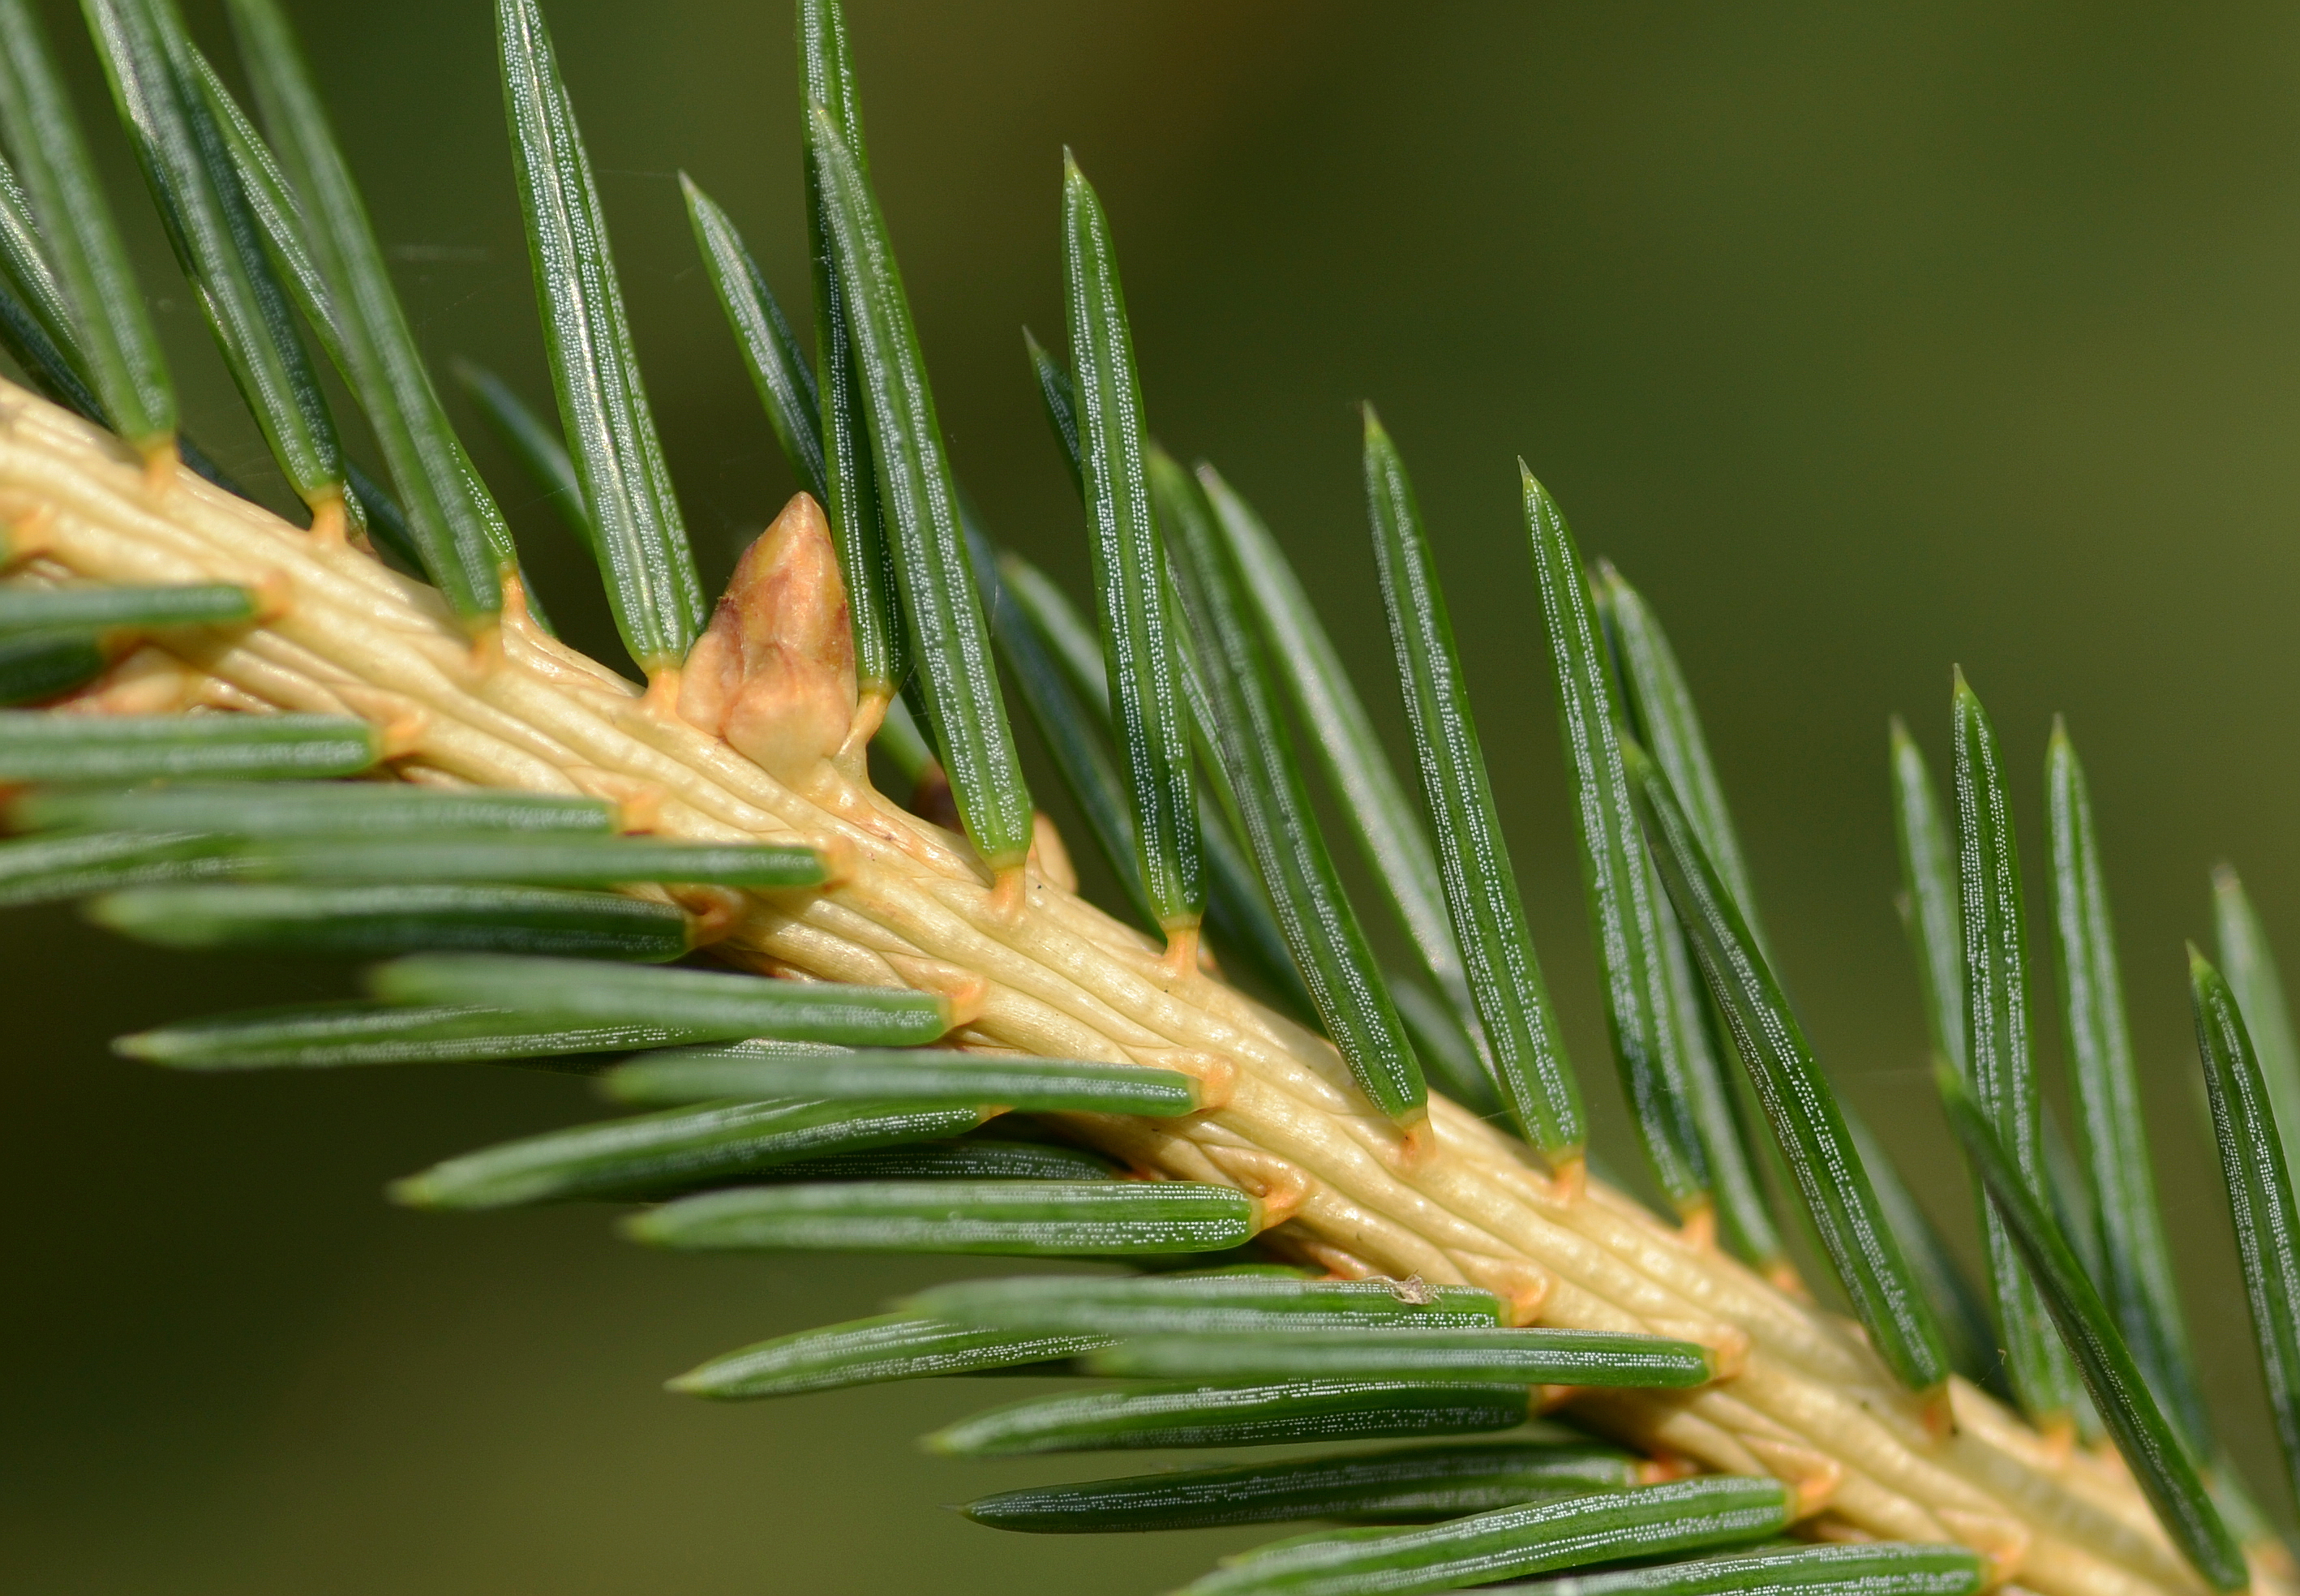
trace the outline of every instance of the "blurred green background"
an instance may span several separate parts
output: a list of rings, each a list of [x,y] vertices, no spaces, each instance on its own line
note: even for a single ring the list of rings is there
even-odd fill
[[[2179,943],[2209,935],[2206,868],[2237,860],[2290,960],[2300,960],[2293,598],[2300,593],[2300,13],[2280,4],[1862,6],[852,4],[872,155],[958,465],[998,535],[1076,584],[1085,569],[1076,504],[1038,414],[1017,329],[1058,336],[1057,161],[1072,145],[1112,212],[1154,425],[1174,449],[1214,456],[1291,549],[1388,730],[1400,732],[1362,516],[1354,401],[1374,398],[1413,469],[1439,553],[1542,953],[1619,1165],[1631,1162],[1604,1052],[1514,495],[1520,453],[1660,610],[1699,694],[1777,943],[1817,1044],[1946,1221],[1964,1226],[1969,1199],[1924,1080],[1916,999],[1895,916],[1883,728],[1898,710],[1941,761],[1949,663],[1961,661],[1998,719],[2038,861],[2038,774],[2051,714],[2065,711],[2091,771],[2179,1261],[2220,1417],[2262,1484],[2276,1478],[2223,1211],[2200,1137]],[[27,1592],[1157,1591],[1254,1534],[1134,1542],[999,1537],[937,1506],[1061,1471],[929,1461],[910,1437],[1016,1388],[947,1382],[730,1409],[667,1398],[656,1381],[740,1342],[865,1312],[943,1264],[641,1255],[588,1209],[464,1220],[392,1210],[379,1185],[444,1154],[597,1111],[579,1082],[479,1070],[186,1080],[108,1058],[108,1036],[183,1014],[345,991],[340,969],[146,956],[49,910],[0,919],[7,1108],[0,1120],[7,1289],[0,1294],[0,1586]],[[788,9],[706,0],[549,4],[605,200],[639,345],[696,543],[713,580],[793,489],[696,262],[674,177],[684,167],[733,212],[795,314],[806,304]],[[478,357],[548,403],[482,0],[294,5],[428,350]],[[262,462],[108,122],[103,137],[202,438],[253,481]],[[550,514],[480,440],[542,587],[575,639],[612,658],[603,605]],[[69,7],[49,7],[92,119],[102,92]],[[194,25],[228,55],[220,16],[198,4]]]

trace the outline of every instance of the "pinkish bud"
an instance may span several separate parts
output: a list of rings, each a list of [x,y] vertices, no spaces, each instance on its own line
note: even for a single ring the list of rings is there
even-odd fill
[[[804,787],[841,746],[855,711],[857,694],[848,603],[835,552],[820,506],[804,492],[794,497],[773,523],[742,556],[708,628],[688,654],[679,685],[679,713],[697,728],[714,733],[779,780]]]

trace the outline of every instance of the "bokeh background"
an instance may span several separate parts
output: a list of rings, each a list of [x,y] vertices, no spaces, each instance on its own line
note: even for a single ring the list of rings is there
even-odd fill
[[[2289,959],[2300,960],[2295,601],[2300,591],[2300,12],[2273,4],[1484,5],[852,3],[872,155],[958,464],[998,536],[1077,585],[1085,569],[1077,506],[1036,406],[1018,328],[1059,335],[1058,157],[1071,145],[1112,212],[1154,426],[1175,450],[1215,457],[1289,547],[1389,734],[1401,734],[1362,522],[1354,402],[1375,399],[1418,478],[1543,956],[1617,1165],[1632,1163],[1606,1060],[1514,494],[1519,453],[1658,607],[1698,692],[1778,945],[1818,1046],[1949,1225],[1968,1225],[1968,1195],[1925,1084],[1917,1001],[1895,916],[1885,718],[1898,710],[1941,761],[1950,662],[1966,667],[2005,738],[2035,876],[2043,739],[2064,711],[2092,774],[2178,1260],[2221,1419],[2281,1511],[2226,1225],[2201,1141],[2179,944],[2208,936],[2207,867],[2238,860]],[[932,1461],[910,1438],[1013,1390],[946,1382],[729,1409],[666,1397],[657,1380],[743,1341],[854,1315],[948,1268],[933,1261],[653,1257],[617,1243],[596,1209],[459,1219],[393,1210],[380,1184],[449,1152],[597,1112],[579,1081],[480,1070],[187,1080],[108,1057],[108,1036],[185,1014],[346,991],[336,968],[146,956],[49,910],[1,919],[0,1586],[29,1592],[837,1592],[1164,1589],[1253,1534],[1118,1542],[999,1537],[938,1506],[1060,1471]],[[697,267],[674,176],[684,167],[732,211],[796,318],[806,312],[789,14],[782,2],[554,0],[548,7],[603,189],[639,345],[696,541],[713,580],[793,489]],[[293,5],[429,352],[473,356],[549,403],[482,0]],[[276,490],[145,204],[70,6],[49,5],[162,315],[197,432],[230,467]],[[612,658],[604,607],[552,515],[482,437],[478,452],[566,629]],[[205,3],[188,10],[219,57],[229,34]]]

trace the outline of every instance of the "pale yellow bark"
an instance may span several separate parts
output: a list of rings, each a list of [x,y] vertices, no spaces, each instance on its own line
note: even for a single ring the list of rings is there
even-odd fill
[[[1205,1110],[1166,1122],[1074,1116],[1072,1131],[1150,1174],[1233,1184],[1261,1200],[1271,1246],[1340,1272],[1479,1284],[1500,1293],[1521,1322],[1683,1335],[1712,1350],[1721,1376],[1697,1392],[1573,1395],[1588,1418],[1667,1458],[1723,1470],[1773,1473],[1797,1487],[1816,1534],[1962,1540],[1988,1554],[1997,1575],[2052,1596],[2124,1596],[2202,1592],[2114,1461],[2055,1449],[1979,1392],[1960,1384],[1933,1416],[1894,1384],[1855,1327],[1820,1313],[1597,1184],[1562,1190],[1525,1150],[1451,1102],[1433,1102],[1434,1144],[1416,1153],[1357,1096],[1331,1046],[1076,898],[1054,852],[1038,851],[1019,903],[1004,901],[963,839],[912,816],[870,789],[838,720],[803,702],[804,732],[767,724],[782,698],[742,692],[741,672],[687,688],[701,718],[767,756],[774,773],[640,688],[540,634],[516,613],[476,645],[429,588],[397,577],[340,538],[314,537],[181,471],[156,493],[142,461],[116,440],[21,390],[0,387],[0,560],[42,580],[246,583],[268,597],[258,625],[165,634],[123,703],[226,704],[355,714],[387,728],[396,769],[409,779],[598,794],[618,802],[629,825],[678,836],[806,842],[827,852],[836,877],[822,890],[750,897],[714,949],[731,963],[775,974],[937,990],[961,1002],[963,1045],[1187,1068],[1208,1085]],[[779,693],[804,677],[751,619],[743,648],[777,661]],[[842,712],[857,718],[881,705],[857,702],[847,676]],[[820,565],[783,591],[823,591]]]

